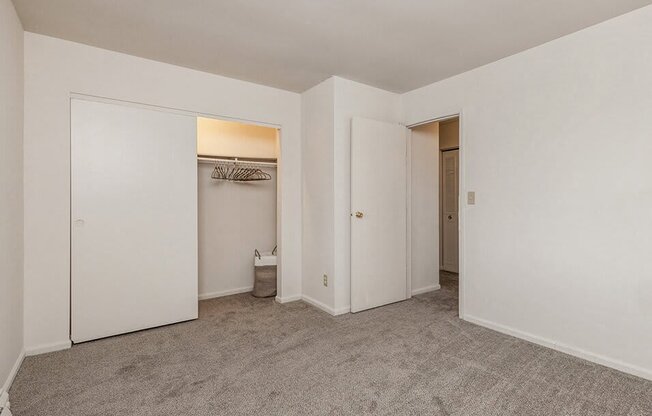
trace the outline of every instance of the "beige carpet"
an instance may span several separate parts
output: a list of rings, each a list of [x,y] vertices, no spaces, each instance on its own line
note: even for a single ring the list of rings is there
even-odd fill
[[[132,415],[476,415],[652,415],[652,383],[470,324],[457,319],[457,290],[455,276],[445,275],[441,291],[421,295],[404,302],[369,311],[334,318],[301,302],[281,305],[270,299],[259,300],[245,294],[200,303],[200,320],[78,345],[71,349],[26,359],[10,392],[14,412],[17,416]]]

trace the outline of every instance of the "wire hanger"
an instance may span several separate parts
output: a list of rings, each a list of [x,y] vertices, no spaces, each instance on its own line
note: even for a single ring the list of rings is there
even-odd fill
[[[271,180],[272,176],[259,168],[249,167],[247,168],[238,166],[239,164],[237,158],[232,163],[226,162],[217,162],[211,176],[212,179],[219,180],[223,180],[233,182],[241,182],[256,181]]]

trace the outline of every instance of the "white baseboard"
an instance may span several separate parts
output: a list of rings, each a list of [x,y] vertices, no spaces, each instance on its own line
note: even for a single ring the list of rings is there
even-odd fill
[[[305,295],[301,295],[301,300],[317,308],[334,316],[345,314],[350,312],[350,306],[340,307],[342,308],[335,309],[319,301],[318,301],[311,297]]]
[[[463,319],[469,322],[518,338],[555,350],[598,364],[646,379],[652,380],[652,370],[633,365],[614,359],[597,354],[592,353],[576,347],[571,346],[535,335],[486,320],[468,315],[466,315]]]
[[[302,296],[300,295],[291,295],[293,296],[282,297],[276,296],[275,300],[279,303],[281,303],[282,304],[291,302],[298,301],[302,299]]]
[[[304,295],[301,296],[302,300],[307,303],[321,310],[330,314],[331,315],[335,315],[335,310],[327,305],[319,301],[318,301],[311,297]]]
[[[19,370],[26,355],[25,350],[21,350],[7,378],[0,389],[0,396],[4,392],[8,393],[9,390]]]
[[[26,348],[25,352],[27,356],[32,356],[56,351],[63,350],[71,348],[72,344],[70,340],[58,342],[31,347]]]
[[[411,294],[413,295],[417,295],[434,291],[441,289],[441,287],[438,283],[437,285],[432,285],[428,286],[418,289],[412,290]]]
[[[350,313],[351,310],[350,305],[348,306],[343,307],[336,309],[334,309],[334,311],[333,315],[337,316],[345,314]]]
[[[249,286],[245,287],[215,292],[210,292],[198,295],[198,300],[203,300],[221,297],[226,296],[243,293],[250,292],[253,290],[253,286]]]
[[[291,296],[285,297],[282,298],[278,296],[276,297],[276,301],[283,304],[286,303],[298,301],[303,301],[313,306],[334,316],[345,314],[350,312],[350,306],[341,307],[337,309],[331,308],[323,303],[305,295],[295,295]]]

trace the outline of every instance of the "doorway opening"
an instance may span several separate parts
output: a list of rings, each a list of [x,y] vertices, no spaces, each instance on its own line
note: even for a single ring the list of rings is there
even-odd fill
[[[197,117],[198,255],[198,299],[203,300],[248,292],[260,297],[271,297],[276,295],[277,289],[276,269],[277,225],[277,162],[279,150],[279,130],[275,128],[203,117]],[[264,282],[259,272],[265,269]]]
[[[441,294],[455,309],[459,308],[461,294],[459,289],[460,255],[459,249],[460,245],[459,197],[460,191],[460,121],[458,115],[423,123],[411,127],[409,156],[410,160],[410,194],[408,201],[410,216],[409,225],[411,294],[416,295],[441,289]]]

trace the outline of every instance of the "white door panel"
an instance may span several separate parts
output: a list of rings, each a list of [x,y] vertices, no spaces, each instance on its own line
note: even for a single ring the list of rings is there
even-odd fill
[[[407,167],[406,163],[407,129],[399,125],[354,117],[352,121],[351,149],[351,311],[355,312],[407,299],[407,255],[406,251],[407,221]]]
[[[71,105],[72,185],[71,333],[73,342],[80,342],[181,321],[197,318],[197,211],[196,118],[140,108],[73,99]]]

